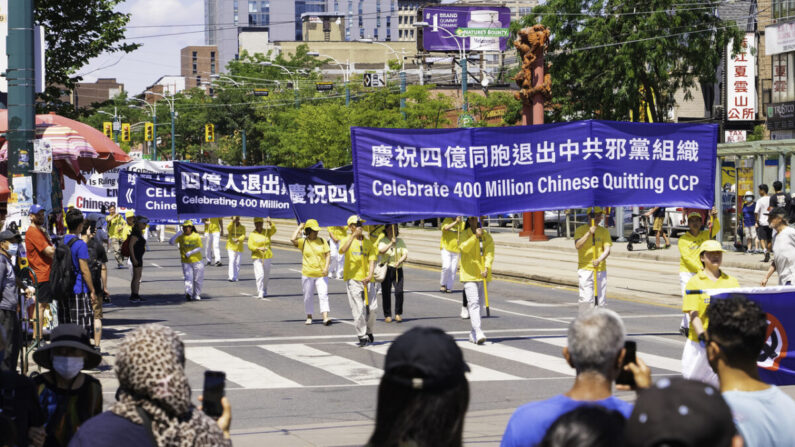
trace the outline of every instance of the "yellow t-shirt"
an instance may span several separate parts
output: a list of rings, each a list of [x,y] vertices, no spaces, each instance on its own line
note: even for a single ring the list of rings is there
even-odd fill
[[[271,238],[276,232],[276,227],[272,225],[270,229],[263,229],[262,234],[255,231],[249,234],[247,247],[252,251],[251,255],[252,259],[269,259],[273,256],[271,248]],[[260,250],[264,250],[264,252],[258,251]]]
[[[366,238],[361,241],[357,240],[353,240],[347,252],[343,252],[342,248],[353,235],[349,235],[339,243],[340,247],[340,254],[345,255],[345,262],[343,276],[345,281],[352,280],[362,281],[368,276],[369,270],[369,262],[377,260],[377,254],[371,242]]]
[[[221,218],[209,218],[207,223],[205,225],[205,231],[209,233],[220,233],[221,229]]]
[[[127,223],[125,218],[123,223],[124,224],[119,227],[118,233],[119,235],[119,239],[123,241],[127,239],[127,237],[131,234],[132,230],[133,227]]]
[[[482,273],[485,260],[485,267],[488,271],[486,281],[490,282],[492,278],[492,269],[495,250],[493,238],[490,234],[484,231],[482,236],[483,256],[481,256],[480,241],[474,233],[470,229],[466,229],[461,234],[461,242],[460,246],[461,254],[459,272],[459,278],[461,282],[479,282],[483,281]]]
[[[700,260],[699,253],[700,245],[705,241],[717,235],[720,228],[719,220],[714,219],[712,231],[706,230],[699,232],[697,236],[693,236],[689,231],[679,236],[678,245],[680,256],[680,272],[685,272],[696,273],[704,268]]]
[[[109,238],[113,238],[118,239],[121,237],[121,230],[126,223],[123,216],[117,212],[113,217],[109,217],[107,220],[108,226],[108,234]]]
[[[592,237],[588,237],[584,245],[578,251],[578,269],[590,270],[594,271],[593,263],[594,257],[594,246]],[[602,226],[598,226],[595,233],[597,253],[596,257],[600,256],[604,252],[605,246],[612,246],[612,240],[608,230]],[[589,231],[590,225],[582,225],[575,230],[574,237],[575,242],[581,238]],[[602,261],[598,267],[598,271],[606,271],[606,261]]]
[[[330,251],[328,243],[319,237],[313,240],[302,238],[297,241],[299,250],[302,252],[302,275],[315,278],[324,276],[323,271],[326,264],[326,256]]]
[[[686,286],[686,290],[701,290],[712,289],[735,288],[740,287],[737,279],[722,272],[717,281],[712,281],[702,269],[689,280]],[[705,314],[710,302],[710,295],[705,293],[699,294],[684,294],[682,309],[684,313],[689,313],[696,310],[705,330],[708,326],[708,321]],[[691,322],[688,339],[698,343],[698,335],[693,327]]]
[[[242,252],[244,248],[244,244],[246,231],[245,227],[241,224],[235,225],[233,222],[228,225],[227,230],[227,241],[226,246],[227,250],[232,250],[238,252]]]
[[[456,253],[460,251],[459,243],[463,240],[463,234],[465,227],[465,223],[463,220],[454,226],[449,230],[444,230],[444,227],[452,223],[456,220],[452,218],[446,218],[441,222],[442,232],[442,236],[440,242],[440,249],[444,249],[450,252]]]
[[[192,263],[202,261],[202,251],[200,250],[189,256],[187,256],[187,252],[203,246],[201,236],[198,232],[194,232],[189,235],[183,234],[179,236],[175,239],[175,243],[179,245],[179,249],[182,263]]]
[[[331,226],[327,228],[328,232],[331,237],[335,240],[339,242],[347,236],[347,228],[342,226]]]
[[[384,237],[380,241],[378,246],[379,256],[378,263],[387,262],[389,267],[396,267],[396,263],[408,252],[404,241],[400,238],[396,238],[396,246],[393,246],[383,253],[380,251],[390,244],[390,240]]]

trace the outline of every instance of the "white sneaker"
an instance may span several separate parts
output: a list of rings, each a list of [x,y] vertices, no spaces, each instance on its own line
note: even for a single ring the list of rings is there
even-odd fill
[[[312,323],[312,318],[307,318],[305,322],[305,325],[311,325]]]
[[[479,331],[479,332],[476,333],[475,338],[475,343],[479,345],[481,345],[485,343],[487,339],[484,333]]]
[[[470,318],[468,308],[466,307],[462,307],[460,315],[460,318],[464,319],[468,319]]]
[[[201,296],[197,295],[196,295],[194,299],[194,300],[198,301],[202,300]]]

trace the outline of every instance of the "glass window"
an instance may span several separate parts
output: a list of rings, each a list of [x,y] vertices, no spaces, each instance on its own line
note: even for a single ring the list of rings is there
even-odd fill
[[[255,1],[249,1],[248,4],[248,11],[249,13],[253,13],[258,12],[257,9],[257,2]]]
[[[196,76],[196,85],[199,86],[201,85],[201,76]]]
[[[795,71],[795,53],[792,52],[773,56],[773,74],[772,97],[772,102],[777,103],[795,101],[795,79],[792,75]]]

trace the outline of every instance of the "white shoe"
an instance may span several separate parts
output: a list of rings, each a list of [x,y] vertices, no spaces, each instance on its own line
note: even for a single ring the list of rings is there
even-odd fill
[[[460,315],[460,318],[464,319],[468,319],[470,318],[468,308],[466,307],[462,307]]]
[[[197,295],[196,295],[194,299],[194,300],[198,301],[202,300],[201,296]]]
[[[476,344],[481,345],[485,343],[487,339],[484,333],[479,331],[475,336]]]
[[[312,318],[307,318],[306,322],[305,320],[305,325],[311,325],[312,323]]]

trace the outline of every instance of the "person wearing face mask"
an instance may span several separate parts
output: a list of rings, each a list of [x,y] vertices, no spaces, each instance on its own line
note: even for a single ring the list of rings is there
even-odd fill
[[[746,243],[747,244],[746,253],[759,253],[759,240],[757,239],[756,228],[756,220],[755,209],[756,205],[754,193],[749,190],[743,195],[744,201],[742,211],[743,221],[742,219],[743,236]],[[756,247],[752,249],[752,244]]]
[[[8,230],[3,230],[0,234],[0,343],[0,350],[5,351],[5,357],[0,366],[0,370],[15,371],[20,349],[22,344],[20,328],[20,320],[17,310],[19,304],[18,291],[21,284],[11,260],[11,243],[19,236]]]
[[[101,363],[101,355],[91,347],[88,334],[80,326],[73,324],[61,324],[52,331],[50,343],[39,348],[33,355],[34,360],[40,367],[50,370],[35,377],[34,381],[40,405],[45,414],[45,428],[46,434],[45,447],[66,446],[78,429],[85,421],[102,412],[103,401],[101,384],[98,380],[80,371],[95,368]]]

